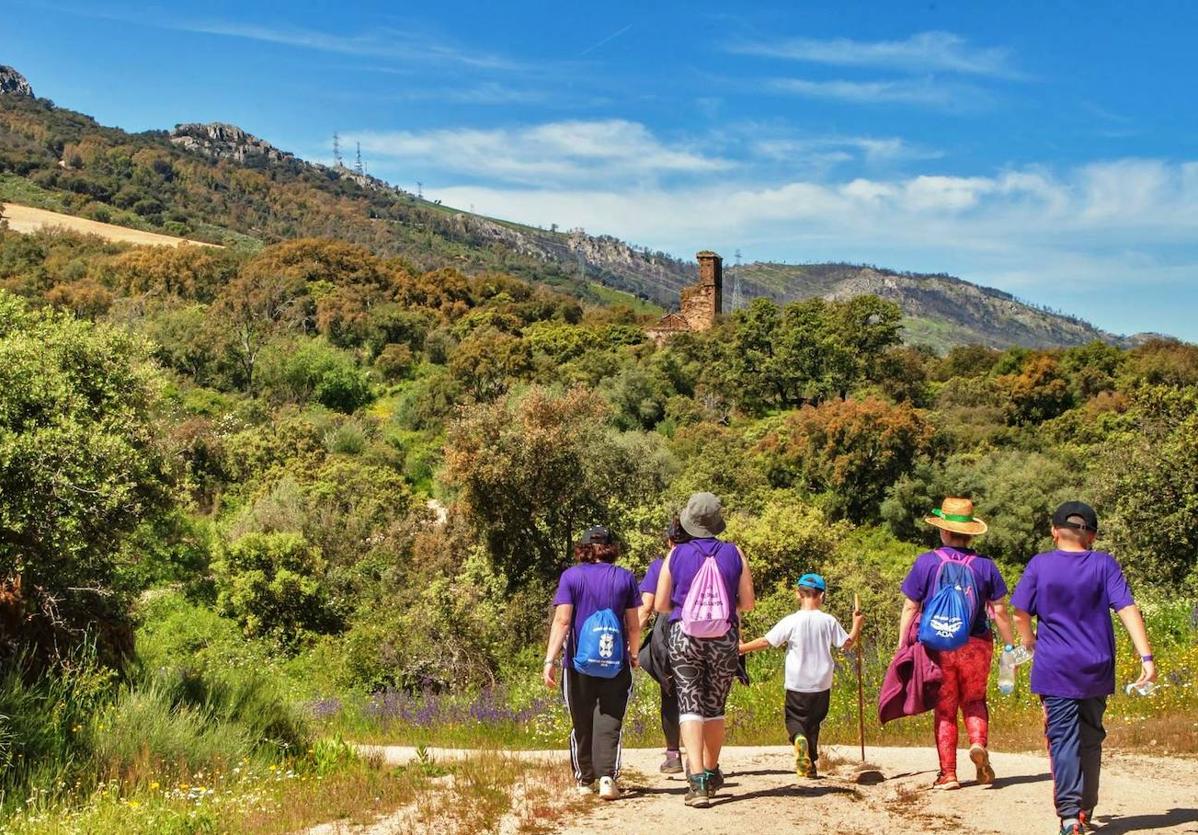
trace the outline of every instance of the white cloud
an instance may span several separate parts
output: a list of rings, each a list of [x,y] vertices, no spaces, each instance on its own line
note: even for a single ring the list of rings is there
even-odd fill
[[[807,38],[795,38],[772,41],[744,42],[732,45],[728,50],[735,53],[838,66],[876,67],[916,72],[947,72],[1002,77],[1017,77],[1005,49],[973,46],[955,33],[932,31],[916,34],[905,40],[865,42],[841,38],[823,40]]]
[[[816,156],[820,159],[839,162],[861,159],[871,163],[899,160],[932,159],[943,156],[942,152],[916,147],[899,137],[830,136],[783,136],[752,140],[749,147],[754,155],[770,159],[787,160]]]
[[[681,145],[667,145],[640,123],[616,119],[591,121],[561,121],[517,128],[436,130],[424,132],[404,131],[347,135],[348,141],[360,141],[363,149],[374,156],[424,166],[432,170],[471,175],[499,181],[541,185],[568,182],[626,182],[647,177],[724,171],[735,167],[731,160],[705,154]]]
[[[519,189],[472,185],[434,190],[447,205],[472,206],[486,214],[543,226],[582,227],[683,254],[708,246],[745,249],[747,256],[780,260],[845,259],[930,271],[953,270],[972,280],[991,281],[1017,291],[1046,280],[1052,288],[1126,285],[1130,281],[1164,283],[1198,275],[1198,252],[1177,252],[1198,237],[1198,163],[1173,164],[1157,160],[1123,160],[1083,166],[1056,176],[1039,169],[1011,170],[988,176],[959,177],[930,174],[890,179],[861,178],[831,183],[796,181],[770,186],[723,180],[676,189],[655,187]]]
[[[797,78],[779,78],[768,81],[766,87],[776,92],[811,98],[841,101],[858,104],[907,104],[931,107],[944,107],[964,105],[975,107],[984,102],[984,96],[980,90],[967,85],[943,83],[927,79],[911,79],[860,81],[838,80],[817,81]]]

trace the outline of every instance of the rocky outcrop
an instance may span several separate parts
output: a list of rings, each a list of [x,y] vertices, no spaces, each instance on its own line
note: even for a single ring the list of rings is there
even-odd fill
[[[171,132],[170,141],[178,147],[217,159],[228,159],[244,165],[288,162],[296,159],[293,154],[283,151],[234,125],[214,122],[205,124],[197,123],[178,124]]]
[[[0,94],[31,98],[35,97],[33,91],[27,79],[20,73],[10,66],[0,65]]]

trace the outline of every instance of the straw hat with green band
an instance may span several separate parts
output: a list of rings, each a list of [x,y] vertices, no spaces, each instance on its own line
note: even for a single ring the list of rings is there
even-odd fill
[[[972,536],[983,534],[988,530],[987,524],[974,516],[974,505],[970,499],[950,497],[943,500],[941,507],[932,511],[932,515],[924,518],[926,523],[935,527],[952,532]]]

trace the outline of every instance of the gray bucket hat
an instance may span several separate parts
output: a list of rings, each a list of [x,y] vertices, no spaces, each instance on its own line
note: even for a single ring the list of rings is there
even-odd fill
[[[692,536],[698,538],[716,537],[725,530],[726,525],[722,515],[722,507],[720,499],[711,492],[694,493],[688,501],[686,506],[680,515],[680,522],[683,529]]]

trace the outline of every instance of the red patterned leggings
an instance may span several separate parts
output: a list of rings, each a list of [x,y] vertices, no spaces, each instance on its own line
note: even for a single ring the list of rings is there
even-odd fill
[[[934,712],[934,725],[941,772],[956,777],[958,735],[957,712],[962,713],[970,744],[988,745],[988,712],[986,696],[993,650],[992,638],[971,637],[966,645],[956,650],[939,653],[939,664],[943,672],[943,681]]]

